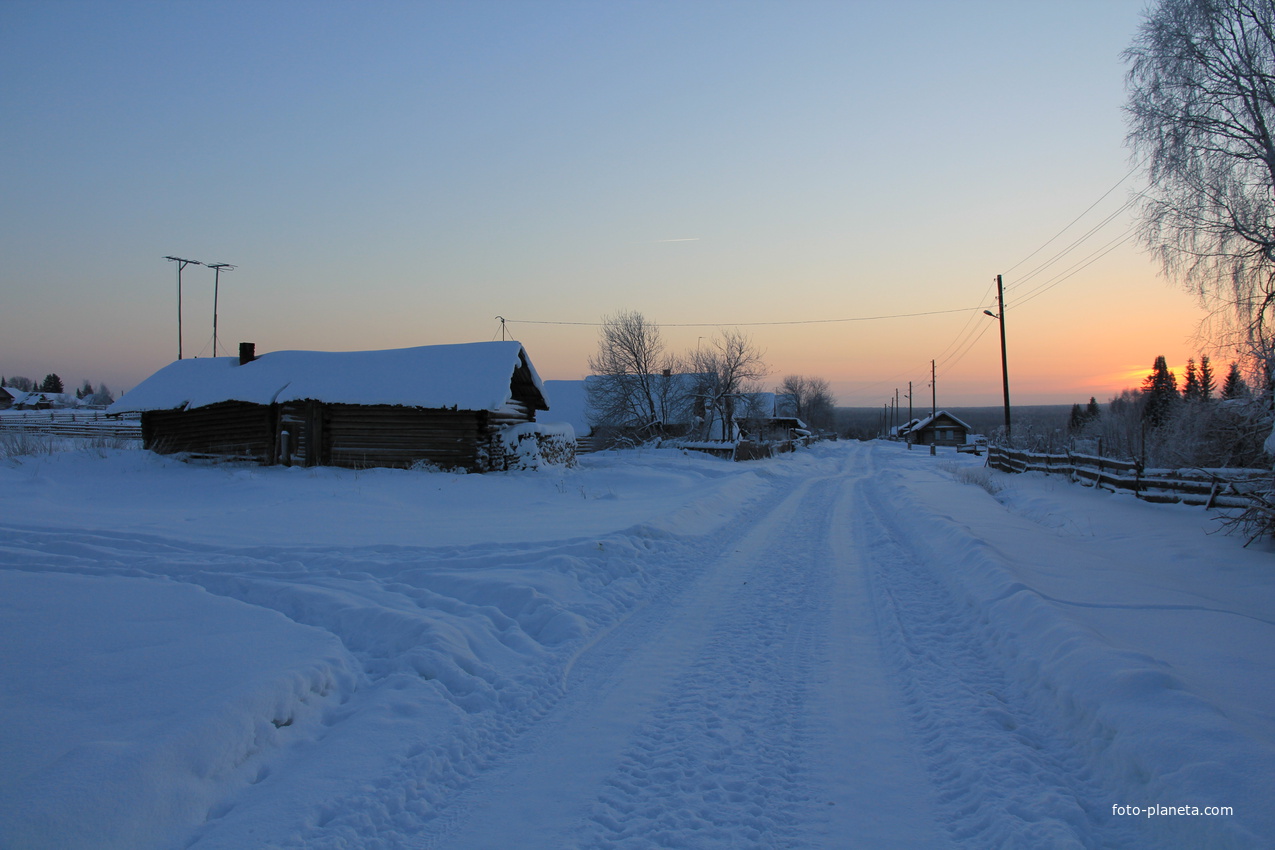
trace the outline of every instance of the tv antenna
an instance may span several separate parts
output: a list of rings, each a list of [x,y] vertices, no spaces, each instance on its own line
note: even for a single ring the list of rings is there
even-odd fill
[[[219,284],[219,275],[222,270],[229,272],[237,268],[237,266],[225,263],[204,264],[215,271],[214,305],[213,326],[213,356],[217,357],[218,329],[217,317],[218,315],[217,311]]]
[[[197,261],[171,256],[165,256],[166,260],[178,263],[178,273],[177,278],[178,290],[178,299],[177,303],[178,311],[179,344],[178,359],[183,359],[182,340],[182,287],[181,280],[182,272],[187,265],[191,264],[202,265],[201,261]]]

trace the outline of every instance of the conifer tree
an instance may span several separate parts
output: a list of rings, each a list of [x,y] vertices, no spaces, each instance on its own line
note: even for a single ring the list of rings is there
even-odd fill
[[[1176,376],[1168,367],[1164,355],[1159,355],[1155,360],[1152,372],[1144,379],[1143,392],[1147,400],[1143,413],[1144,420],[1153,427],[1158,427],[1166,422],[1175,403],[1180,400],[1177,390]]]
[[[1228,400],[1245,398],[1249,396],[1249,390],[1239,370],[1238,363],[1232,362],[1222,389],[1222,398]]]
[[[1096,398],[1091,396],[1086,411],[1086,417],[1090,420],[1095,420],[1099,418],[1101,413],[1099,404],[1096,402]]]
[[[1183,399],[1189,402],[1198,402],[1203,400],[1203,394],[1194,358],[1189,358],[1187,365],[1183,390]]]
[[[1068,430],[1072,432],[1079,431],[1086,424],[1086,418],[1083,410],[1079,402],[1072,405],[1068,425]]]
[[[1213,400],[1216,393],[1216,385],[1209,356],[1203,353],[1200,358],[1199,373],[1199,381],[1202,400],[1206,402]]]
[[[63,384],[59,376],[54,373],[50,373],[45,378],[38,391],[46,393],[54,393],[59,394],[64,392]]]

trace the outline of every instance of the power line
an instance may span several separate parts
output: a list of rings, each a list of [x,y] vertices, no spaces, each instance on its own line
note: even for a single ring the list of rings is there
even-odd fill
[[[963,357],[971,351],[975,345],[981,338],[993,325],[990,323],[983,323],[981,331],[969,341],[959,353],[953,355],[953,358],[943,364],[945,369],[953,367],[963,359]]]
[[[661,327],[744,327],[817,324],[855,322],[920,317],[963,312],[979,309],[978,307],[963,307],[950,309],[920,312],[830,319],[815,319],[780,321],[750,322],[712,322],[690,323],[659,323]],[[601,327],[604,322],[580,322],[537,320],[525,320],[504,318],[502,322],[509,323],[572,326]]]
[[[959,348],[963,343],[965,338],[969,335],[973,333],[973,322],[983,314],[979,312],[977,307],[972,309],[964,325],[953,340],[934,360],[943,362],[946,355],[954,348]],[[979,301],[986,303],[992,287],[990,284]]]
[[[1136,227],[1130,227],[1124,232],[1072,266],[1044,283],[1039,285],[1018,300],[1013,303],[1015,307],[1026,303],[1068,279],[1126,243],[1134,237]]]
[[[1134,196],[1124,203],[1124,204],[1052,257],[1016,281],[1009,289],[1019,288],[1076,248],[1136,203],[1138,196]]]
[[[1146,161],[1145,157],[1094,202],[1075,218],[1044,243],[1022,259],[1007,269],[1006,273],[1012,271],[1040,252],[1069,229],[1127,180],[1131,176],[1139,170]]]

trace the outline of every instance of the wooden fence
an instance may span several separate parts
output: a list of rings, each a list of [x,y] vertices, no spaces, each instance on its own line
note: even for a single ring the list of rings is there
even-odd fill
[[[994,446],[989,448],[988,466],[1008,473],[1018,473],[1031,471],[1066,475],[1076,482],[1117,492],[1129,492],[1146,501],[1198,505],[1210,507],[1248,507],[1253,503],[1247,494],[1269,490],[1275,477],[1271,470],[1251,469],[1165,469],[1143,468],[1142,463],[1073,453],[1057,454],[1030,452]]]
[[[108,416],[101,411],[46,410],[42,411],[14,411],[0,413],[0,432],[15,432],[39,434],[73,438],[100,438],[142,440],[140,415]]]

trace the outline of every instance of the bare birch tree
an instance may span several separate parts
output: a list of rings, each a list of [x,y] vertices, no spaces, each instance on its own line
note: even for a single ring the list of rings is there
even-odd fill
[[[789,375],[784,378],[782,382],[775,390],[776,394],[788,395],[793,398],[795,416],[814,428],[831,430],[834,426],[834,401],[828,380],[797,375]]]
[[[741,404],[741,397],[757,391],[762,380],[768,376],[770,369],[764,361],[764,353],[747,334],[735,329],[723,330],[691,354],[692,370],[696,376],[694,391],[704,411],[703,431],[706,438],[710,438],[716,425],[722,440],[731,440],[737,405]]]
[[[1149,183],[1141,209],[1141,233],[1146,246],[1158,257],[1167,276],[1178,279],[1231,319],[1238,336],[1233,342],[1247,345],[1259,357],[1270,354],[1275,320],[1275,5],[1269,0],[1163,0],[1149,13],[1132,45],[1127,50],[1129,99],[1126,109],[1130,121],[1129,146],[1145,159]]]
[[[674,396],[677,384],[669,376],[680,371],[678,359],[666,351],[659,326],[636,311],[622,310],[604,318],[599,334],[598,351],[588,361],[591,372],[596,376],[587,383],[588,402],[597,426],[634,430],[652,435],[669,417],[676,402]]]

